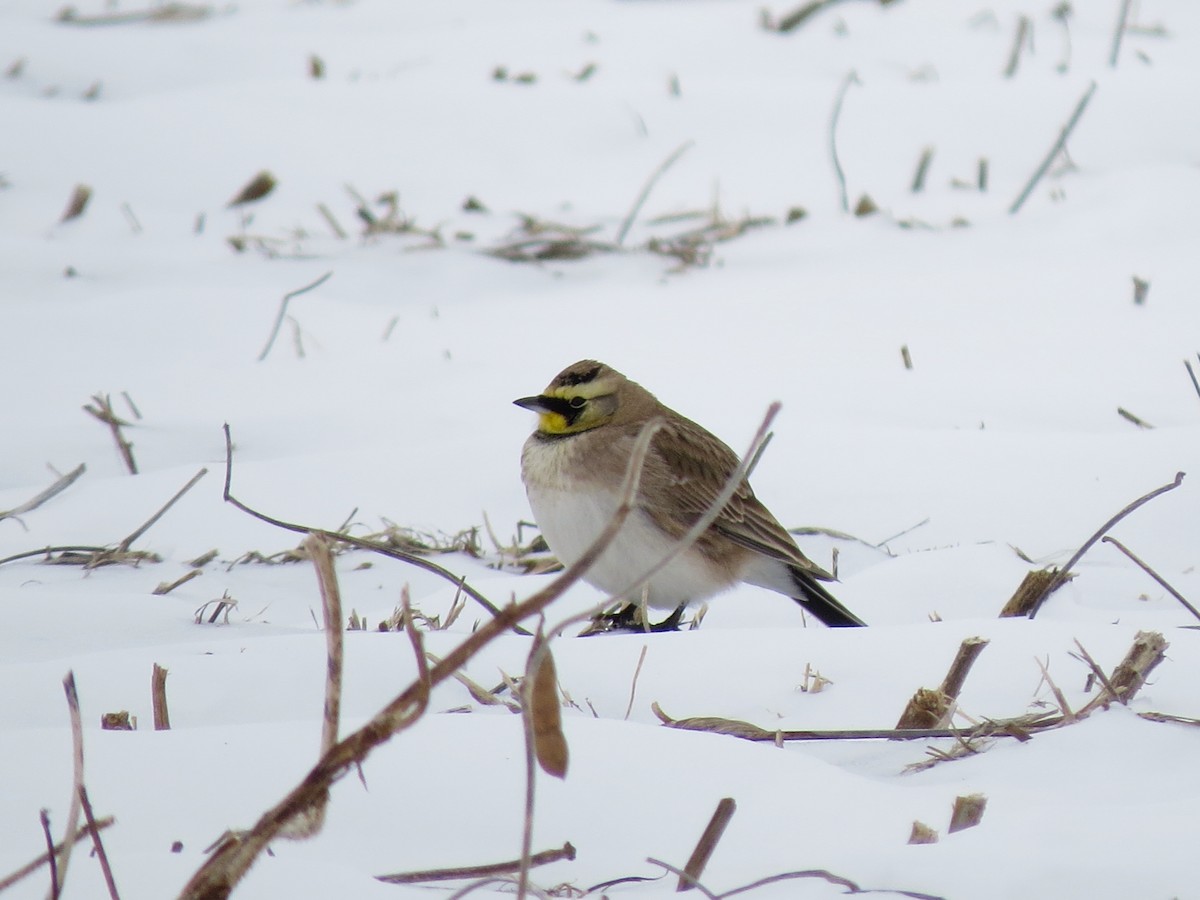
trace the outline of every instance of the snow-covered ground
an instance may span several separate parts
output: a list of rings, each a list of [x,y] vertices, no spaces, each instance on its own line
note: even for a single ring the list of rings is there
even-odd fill
[[[1200,366],[1200,6],[1183,0],[1134,2],[1116,66],[1109,65],[1120,0],[1076,3],[1064,19],[1049,0],[841,2],[786,34],[764,29],[758,0],[339,2],[256,0],[214,5],[198,20],[87,22],[140,8],[88,0],[67,23],[43,0],[7,0],[0,20],[0,359],[5,425],[0,431],[0,510],[14,509],[81,462],[88,471],[59,497],[0,525],[0,558],[48,546],[119,544],[203,467],[210,472],[135,543],[163,561],[86,570],[24,558],[0,566],[0,879],[46,849],[38,814],[46,808],[56,840],[67,829],[72,743],[61,679],[72,669],[82,702],[87,787],[97,814],[117,817],[103,837],[124,900],[175,896],[224,829],[252,826],[316,761],[326,660],[316,580],[309,564],[235,563],[295,547],[299,539],[223,503],[224,422],[233,430],[235,494],[283,520],[368,533],[387,524],[450,534],[489,522],[504,545],[528,516],[517,458],[532,416],[510,405],[579,357],[606,360],[742,450],[773,399],[784,405],[753,483],[781,522],[853,534],[801,540],[818,563],[840,548],[838,596],[872,627],[834,631],[806,624],[794,603],[748,586],[717,598],[694,632],[554,641],[572,764],[565,781],[538,780],[534,850],[574,844],[578,858],[534,871],[540,888],[663,873],[647,856],[682,867],[720,797],[739,806],[702,879],[715,894],[788,870],[826,869],[863,886],[962,898],[1199,897],[1200,728],[1139,719],[1138,711],[1200,717],[1200,640],[1188,611],[1109,543],[1096,545],[1034,621],[996,616],[1030,567],[1063,563],[1110,515],[1185,470],[1187,480],[1122,520],[1112,533],[1194,603],[1200,599],[1200,399],[1180,361]],[[380,884],[374,874],[508,860],[519,854],[525,790],[522,721],[451,682],[434,692],[429,713],[334,788],[325,830],[309,842],[274,841],[236,897],[429,897],[431,888]],[[661,727],[655,714],[741,718],[769,729],[890,728],[917,687],[937,687],[963,637],[990,638],[960,697],[973,718],[1018,716],[1056,702],[1036,663],[1041,659],[1075,710],[1090,700],[1075,639],[1110,671],[1140,629],[1164,632],[1168,657],[1130,707],[916,773],[904,770],[954,741],[761,744]],[[393,614],[405,584],[422,613],[446,617],[455,585],[399,562],[354,551],[337,560],[345,606],[373,624]],[[404,634],[348,632],[343,733],[366,721],[416,674]],[[495,259],[528,215],[610,244],[660,164],[687,146],[654,183],[620,251],[532,263]],[[498,604],[530,595],[551,579],[505,570],[486,535],[484,559],[436,557]],[[687,267],[646,247],[714,220],[769,218]],[[523,670],[529,639],[508,634],[471,661],[467,674],[487,687]],[[1093,81],[1097,88],[1060,156],[1017,214],[1012,206]],[[80,408],[109,393],[141,473],[128,475],[108,428]],[[366,236],[350,185],[382,220],[394,190],[409,231]],[[97,861],[78,848],[64,896],[105,896]],[[451,628],[426,634],[428,650],[442,657],[489,614],[471,603]],[[756,898],[831,897],[845,889],[819,880],[791,880],[749,891]],[[831,117],[844,89],[836,142],[850,208],[867,194],[882,212],[861,219],[844,210],[830,149]],[[171,731],[151,730],[150,679],[154,663],[167,667]],[[978,827],[946,833],[955,796],[987,795]],[[279,182],[264,199],[231,209],[227,203],[262,169]],[[551,624],[603,598],[583,584],[548,611]],[[227,624],[196,624],[196,609],[226,593],[238,602]],[[607,888],[611,897],[667,897],[671,877]],[[162,597],[150,592],[215,547],[204,573]],[[327,282],[291,300],[278,338],[259,362],[284,295],[332,272]],[[100,730],[100,715],[124,709],[139,719],[135,732]],[[14,898],[46,895],[45,868],[8,891]],[[92,189],[84,214],[60,223],[73,189]],[[1004,77],[1022,15],[1030,28],[1013,76]],[[936,844],[907,844],[914,819],[940,832]],[[833,682],[818,693],[800,691],[808,665]],[[934,148],[922,192],[910,190],[924,148]]]

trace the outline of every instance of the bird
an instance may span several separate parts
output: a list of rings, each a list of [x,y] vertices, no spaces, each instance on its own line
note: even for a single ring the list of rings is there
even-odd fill
[[[567,366],[539,394],[514,400],[515,405],[538,414],[537,427],[522,446],[522,477],[534,517],[550,550],[567,566],[576,562],[599,536],[617,510],[627,464],[639,434],[652,419],[662,421],[649,445],[632,511],[607,549],[583,575],[583,580],[614,596],[631,588],[631,582],[659,562],[711,506],[739,465],[737,454],[711,432],[660,402],[651,392],[604,363],[588,359]],[[794,540],[743,480],[725,507],[692,546],[651,577],[608,622],[613,631],[637,628],[640,604],[673,612],[659,624],[641,623],[651,630],[676,630],[686,608],[743,582],[784,594],[828,627],[849,627],[866,625],[823,586],[837,579],[803,555]]]

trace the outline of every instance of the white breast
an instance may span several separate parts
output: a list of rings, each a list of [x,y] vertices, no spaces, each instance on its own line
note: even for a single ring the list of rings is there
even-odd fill
[[[567,566],[581,558],[615,514],[619,499],[615,489],[609,490],[593,482],[572,478],[568,486],[563,474],[563,466],[579,450],[574,439],[547,442],[530,439],[523,456],[527,493],[535,518],[551,550]],[[615,540],[584,576],[584,580],[613,595],[622,592],[669,553],[675,542],[658,530],[640,510],[633,510]],[[728,587],[734,579],[712,565],[692,548],[650,579],[646,601],[653,607],[673,609],[682,603],[704,599]],[[640,592],[630,599],[640,600]]]

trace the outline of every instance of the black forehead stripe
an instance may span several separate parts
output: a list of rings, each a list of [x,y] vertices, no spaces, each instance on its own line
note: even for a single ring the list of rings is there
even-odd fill
[[[598,365],[581,372],[564,373],[559,379],[559,384],[563,386],[575,386],[593,381],[602,368]]]

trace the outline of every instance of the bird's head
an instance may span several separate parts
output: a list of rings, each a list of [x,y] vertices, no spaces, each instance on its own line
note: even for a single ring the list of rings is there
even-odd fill
[[[637,387],[620,373],[605,364],[592,360],[583,360],[566,368],[555,377],[541,394],[515,400],[514,404],[538,413],[538,430],[541,434],[553,436],[577,433],[609,424],[621,415],[624,399],[628,392]]]

